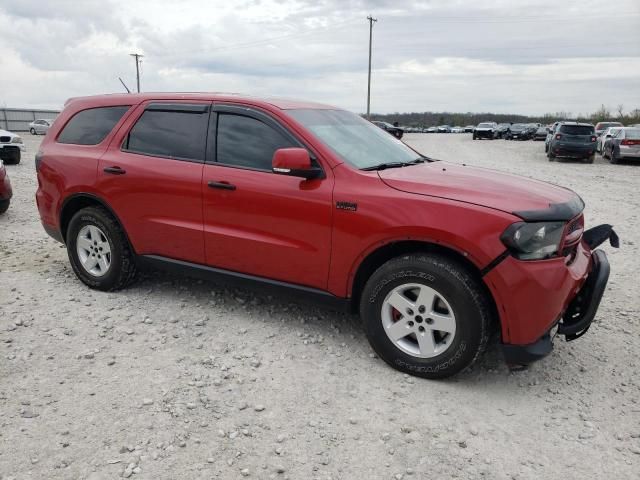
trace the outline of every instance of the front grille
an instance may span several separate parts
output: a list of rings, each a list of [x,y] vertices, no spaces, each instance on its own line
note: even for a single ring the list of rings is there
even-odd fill
[[[11,137],[9,136],[0,136],[0,142],[3,143],[9,143],[11,141]]]

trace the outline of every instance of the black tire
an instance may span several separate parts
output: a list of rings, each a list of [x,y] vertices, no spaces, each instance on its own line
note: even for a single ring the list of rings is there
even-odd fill
[[[78,211],[72,218],[67,229],[66,240],[68,254],[71,265],[77,277],[84,283],[91,288],[104,291],[115,291],[125,287],[134,281],[137,273],[135,255],[123,230],[115,218],[104,207],[88,207]],[[100,277],[96,277],[85,270],[78,257],[76,245],[78,234],[85,225],[93,225],[98,227],[105,235],[109,244],[111,252],[111,264],[107,273]]]
[[[477,138],[475,134],[473,136],[473,140],[476,140]]]
[[[10,205],[10,199],[5,199],[7,200],[0,200],[0,214],[4,214],[8,209]]]
[[[620,160],[616,158],[614,148],[612,145],[611,150],[609,156],[609,162],[612,164],[617,164],[619,161]]]
[[[595,159],[595,152],[594,154],[584,159],[583,158],[583,163],[589,164],[593,164]]]
[[[378,355],[393,368],[412,375],[432,379],[446,378],[458,373],[473,364],[485,349],[489,339],[493,322],[492,310],[484,288],[467,267],[460,263],[441,255],[416,253],[392,259],[376,270],[365,285],[360,302],[360,312],[369,342]],[[429,286],[446,298],[455,316],[456,330],[449,346],[441,353],[431,358],[421,358],[410,354],[400,349],[388,336],[383,325],[382,309],[386,298],[393,289],[406,283],[414,283]]]
[[[556,157],[555,156],[552,151],[550,145],[547,151],[547,156],[549,161],[554,161]]]
[[[4,159],[4,163],[5,163],[9,165],[16,165],[20,163],[21,159],[21,151],[17,148],[13,148],[6,152]]]
[[[30,134],[32,135],[36,135],[37,133],[35,129],[33,128],[30,129]]]

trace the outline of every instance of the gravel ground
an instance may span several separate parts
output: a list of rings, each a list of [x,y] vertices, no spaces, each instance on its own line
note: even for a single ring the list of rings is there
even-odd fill
[[[587,224],[614,223],[623,243],[620,251],[606,247],[613,273],[596,322],[587,335],[570,345],[557,340],[554,353],[524,372],[510,374],[495,346],[475,367],[448,381],[423,381],[395,372],[374,356],[355,317],[222,286],[158,273],[147,274],[133,287],[115,294],[89,290],[74,277],[63,248],[42,231],[34,201],[36,182],[33,159],[41,138],[26,135],[27,153],[19,166],[7,166],[15,191],[12,207],[0,220],[0,479],[225,478],[356,479],[467,478],[518,479],[561,478],[637,478],[640,470],[639,311],[636,245],[640,243],[640,165],[610,165],[598,157],[594,165],[547,162],[541,142],[473,141],[469,135],[407,135],[406,141],[432,157],[509,171],[572,187],[585,199]]]

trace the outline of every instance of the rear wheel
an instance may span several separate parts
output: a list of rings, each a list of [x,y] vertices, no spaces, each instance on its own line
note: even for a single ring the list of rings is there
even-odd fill
[[[1,214],[5,213],[8,209],[10,205],[10,199],[6,199],[8,200],[0,200],[0,214]]]
[[[444,256],[428,254],[413,254],[392,259],[380,267],[368,280],[362,294],[360,310],[368,340],[379,356],[395,369],[417,376],[434,379],[449,377],[463,370],[474,362],[484,350],[489,339],[492,314],[486,294],[480,283],[465,266]]]
[[[554,152],[553,154],[552,149],[550,145],[547,150],[547,156],[549,161],[554,161],[555,157]]]
[[[583,158],[583,163],[591,164],[594,163],[595,157],[595,152],[594,154],[584,159]]]
[[[30,134],[32,135],[36,135],[36,131],[35,128],[31,127],[33,128],[30,128]]]
[[[91,288],[107,291],[117,290],[125,287],[135,279],[136,273],[135,255],[130,246],[124,232],[119,224],[107,210],[102,207],[88,207],[77,212],[70,221],[66,236],[68,255],[73,269],[79,279]]]

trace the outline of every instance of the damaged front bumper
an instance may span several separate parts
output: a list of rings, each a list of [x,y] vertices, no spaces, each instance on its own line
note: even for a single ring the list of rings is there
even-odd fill
[[[555,334],[564,335],[567,341],[575,340],[585,334],[589,329],[595,317],[608,282],[610,267],[606,254],[603,250],[592,250],[608,239],[612,247],[619,248],[619,238],[610,225],[601,225],[584,232],[583,241],[592,249],[591,264],[591,270],[586,280],[561,317],[554,327],[542,335],[536,342],[525,345],[517,345],[503,344],[503,351],[506,363],[510,365],[527,365],[546,356],[552,351],[553,345],[552,331],[557,327]]]

